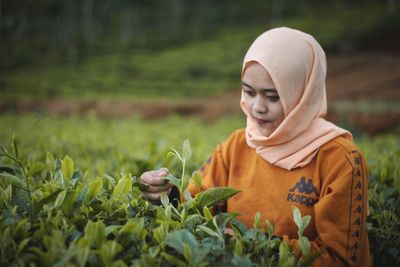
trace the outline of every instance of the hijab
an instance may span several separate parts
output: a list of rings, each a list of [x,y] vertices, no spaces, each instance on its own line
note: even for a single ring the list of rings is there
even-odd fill
[[[307,165],[316,155],[321,146],[338,136],[343,136],[352,141],[351,133],[323,119],[327,111],[327,107],[325,83],[327,66],[325,54],[318,42],[310,35],[297,30],[284,27],[273,29],[263,33],[252,43],[244,58],[242,69],[242,76],[249,63],[254,61],[260,64],[270,75],[280,98],[283,108],[285,117],[281,124],[268,136],[263,136],[257,129],[256,122],[252,118],[245,104],[243,91],[241,98],[240,105],[247,117],[246,134],[246,141],[249,146],[255,149],[257,154],[271,164],[289,170]]]

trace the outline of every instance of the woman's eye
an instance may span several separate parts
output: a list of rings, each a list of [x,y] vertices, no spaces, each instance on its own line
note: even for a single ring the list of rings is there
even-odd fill
[[[253,91],[245,90],[244,91],[246,95],[247,93],[247,95],[252,97],[256,95],[255,94]]]
[[[275,102],[279,101],[280,97],[279,99],[279,96],[267,96],[268,100],[272,101],[270,102]]]

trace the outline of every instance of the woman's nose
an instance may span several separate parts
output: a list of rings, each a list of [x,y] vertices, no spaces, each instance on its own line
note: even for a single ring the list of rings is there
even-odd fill
[[[253,107],[254,111],[259,114],[264,114],[268,112],[268,108],[264,100],[261,96],[256,96],[255,101]]]

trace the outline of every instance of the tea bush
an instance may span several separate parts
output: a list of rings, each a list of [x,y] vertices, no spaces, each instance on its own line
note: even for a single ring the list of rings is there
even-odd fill
[[[58,245],[51,249],[69,249],[75,236],[84,235],[87,221],[97,222],[106,215],[105,211],[99,212],[98,208],[102,205],[99,199],[106,199],[114,205],[108,204],[106,211],[114,214],[109,219],[122,225],[135,209],[126,204],[119,206],[110,200],[113,189],[120,179],[126,174],[140,175],[143,171],[166,166],[175,174],[182,171],[178,160],[165,157],[171,147],[179,147],[182,140],[189,138],[192,144],[193,154],[186,167],[189,174],[196,170],[209,155],[216,144],[223,141],[235,129],[243,126],[243,119],[239,117],[224,118],[213,123],[206,123],[196,119],[186,119],[179,117],[170,117],[145,123],[136,118],[128,118],[109,120],[100,120],[94,117],[76,117],[58,118],[40,115],[1,115],[0,145],[8,148],[12,134],[16,132],[20,142],[19,148],[20,160],[37,186],[44,186],[39,192],[48,192],[43,196],[32,193],[33,200],[48,197],[48,202],[42,206],[45,211],[40,219],[40,223],[33,224],[29,216],[24,217],[16,211],[1,205],[1,225],[8,223],[10,228],[4,235],[16,238],[13,245],[15,250],[20,246],[22,251],[33,242],[32,237],[38,238],[44,233],[51,236],[61,235],[67,243]],[[367,219],[373,266],[400,266],[400,165],[400,140],[398,132],[372,138],[368,137],[356,136],[355,141],[367,159],[369,167],[369,195],[370,215]],[[66,210],[64,202],[59,209],[52,206],[62,190],[55,185],[61,178],[60,170],[64,156],[69,154],[74,160],[74,170],[81,169],[76,174],[76,184],[65,192],[65,199],[71,198],[71,189],[81,193],[83,188],[92,185],[92,191],[96,193],[94,182],[102,183],[102,188],[88,204],[83,196],[69,209],[78,215],[68,220],[61,215]],[[12,178],[4,178],[5,173],[19,177],[18,182],[22,176],[21,169],[9,159],[0,157],[0,166],[9,166],[0,170],[0,178],[3,195],[14,201],[18,201],[16,205],[22,207],[28,203],[26,194],[21,194],[19,187],[25,188],[24,181],[9,188]],[[165,208],[144,201],[139,194],[137,200],[146,207],[145,214],[159,214]],[[132,187],[132,196],[138,195],[137,185]],[[52,225],[57,225],[58,235],[50,231]],[[33,251],[23,257],[39,257]],[[199,233],[194,233],[197,241],[201,243]],[[144,221],[148,232],[150,219]],[[45,242],[56,242],[56,236]],[[17,220],[24,220],[17,229]],[[152,232],[146,234],[147,239],[152,238]],[[34,232],[29,241],[23,241]],[[116,236],[107,234],[107,240]],[[15,198],[25,196],[25,201]],[[109,229],[107,219],[103,224]],[[8,252],[5,259],[13,255]],[[42,250],[50,253],[43,245]],[[90,259],[95,258],[93,250]],[[178,215],[171,215],[176,219]]]
[[[45,161],[26,166],[20,161],[19,150],[14,137],[11,149],[0,148],[2,158],[0,188],[0,240],[0,262],[2,266],[66,266],[208,266],[309,266],[319,253],[311,254],[309,240],[301,234],[310,221],[310,216],[301,217],[300,211],[294,207],[293,212],[294,220],[298,228],[301,257],[284,241],[272,235],[274,228],[268,221],[262,224],[260,214],[255,215],[254,228],[249,229],[235,218],[237,214],[229,213],[221,213],[213,216],[210,210],[216,203],[223,201],[240,191],[228,187],[214,188],[200,192],[193,198],[187,193],[186,188],[191,177],[185,174],[185,165],[192,153],[188,142],[184,142],[183,153],[172,150],[171,154],[182,162],[182,176],[178,178],[171,175],[167,178],[173,181],[186,201],[179,202],[174,206],[165,194],[161,199],[161,205],[152,204],[143,198],[139,186],[147,186],[128,173],[124,173],[117,177],[106,175],[102,177],[90,177],[75,168],[75,162],[67,155],[63,160],[55,159],[51,153],[47,153]],[[194,172],[192,179],[201,187],[201,177]]]

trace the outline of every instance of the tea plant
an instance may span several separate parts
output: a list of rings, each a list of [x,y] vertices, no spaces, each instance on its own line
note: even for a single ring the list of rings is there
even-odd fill
[[[255,217],[253,228],[249,229],[236,219],[237,214],[229,213],[212,214],[211,209],[215,204],[237,194],[237,190],[230,188],[215,188],[200,192],[194,197],[188,196],[186,188],[190,178],[201,188],[201,180],[199,175],[195,173],[188,179],[185,169],[185,165],[191,154],[189,143],[184,143],[183,154],[173,149],[172,154],[182,162],[182,176],[171,178],[185,196],[175,207],[164,194],[161,200],[161,205],[156,205],[144,199],[139,188],[141,184],[136,177],[123,171],[118,178],[108,175],[100,176],[90,176],[87,171],[83,173],[75,167],[75,162],[67,155],[62,160],[56,159],[51,153],[47,153],[45,161],[24,165],[20,159],[17,143],[14,137],[12,144],[13,153],[2,147],[0,163],[0,240],[0,265],[5,266],[23,265],[40,266],[99,266],[216,266],[220,265],[239,266],[308,266],[318,254],[311,255],[309,241],[302,234],[310,219],[307,215],[302,218],[298,209],[294,208],[294,219],[299,228],[299,242],[302,256],[297,257],[295,252],[285,241],[273,236],[274,228],[268,221],[263,226],[259,212]]]

